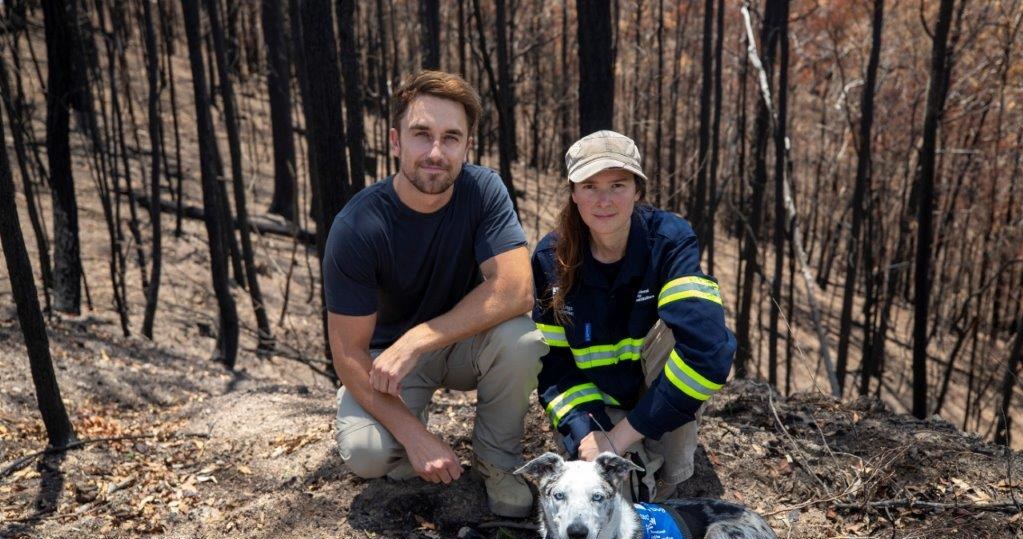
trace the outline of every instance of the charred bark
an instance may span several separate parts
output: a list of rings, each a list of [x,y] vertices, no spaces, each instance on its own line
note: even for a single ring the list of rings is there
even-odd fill
[[[579,70],[579,135],[584,136],[601,129],[613,129],[614,97],[614,75],[613,68],[611,11],[610,0],[576,0],[577,19]]]
[[[937,134],[943,112],[951,66],[947,40],[951,23],[954,0],[942,0],[939,8],[937,22],[934,30],[930,78],[916,181],[918,233],[914,271],[913,378],[913,415],[923,420],[928,412],[927,407],[927,328],[929,315],[931,280],[931,256],[933,225],[935,169]]]
[[[47,50],[47,93],[46,142],[50,184],[52,195],[54,260],[53,275],[54,309],[74,314],[80,313],[82,271],[78,230],[78,213],[73,174],[71,168],[70,145],[70,107],[76,94],[73,63],[74,45],[71,23],[74,12],[74,1],[46,0],[42,2]]]
[[[193,80],[200,159],[204,214],[204,220],[207,232],[212,280],[219,310],[219,326],[216,358],[228,368],[233,369],[237,354],[239,328],[236,306],[230,290],[224,240],[225,219],[221,191],[217,185],[214,149],[215,141],[212,120],[209,109],[209,99],[206,92],[205,67],[201,49],[200,22],[198,0],[182,0],[184,20]]]
[[[291,110],[290,77],[290,60],[282,26],[282,12],[280,0],[262,0],[262,24],[264,39],[268,50],[267,55],[268,65],[267,82],[272,130],[274,159],[274,189],[269,210],[292,222],[296,217],[297,209],[296,200],[295,149]]]
[[[871,131],[873,119],[874,91],[876,85],[882,34],[884,0],[875,0],[872,21],[872,44],[862,94],[859,139],[859,152],[857,161],[856,180],[852,202],[852,222],[846,254],[847,260],[844,290],[840,318],[840,323],[836,370],[840,390],[844,392],[850,334],[852,330],[852,307],[856,281],[859,275],[860,233],[865,212],[865,199],[871,188],[871,150],[872,144]],[[865,372],[870,370],[867,365],[860,365]]]
[[[56,448],[63,447],[77,439],[62,400],[49,349],[48,335],[39,305],[31,265],[22,234],[15,201],[15,192],[6,150],[2,114],[0,114],[0,239],[17,309],[18,317],[28,355],[37,401],[47,433],[49,445]]]
[[[263,351],[273,350],[274,342],[256,270],[248,216],[242,165],[241,144],[232,76],[229,67],[224,31],[221,25],[218,11],[219,7],[217,0],[206,0],[214,46],[225,118],[225,126],[228,133],[228,139],[235,207],[241,240],[242,258],[247,286],[258,326],[258,350]]]
[[[146,61],[148,89],[148,107],[151,169],[150,174],[150,208],[149,212],[152,231],[151,272],[147,290],[142,333],[149,339],[153,339],[153,327],[158,300],[162,266],[162,237],[161,214],[159,210],[160,188],[160,158],[162,144],[161,133],[161,120],[158,108],[159,93],[157,76],[159,67],[158,62],[156,39],[152,17],[151,2],[142,2],[144,36],[146,48]]]
[[[339,0],[337,7],[339,11],[339,22],[340,62],[343,78],[346,115],[347,122],[346,133],[350,170],[350,189],[353,194],[365,186],[366,173],[365,138],[362,80],[357,54],[355,4],[354,0]]]

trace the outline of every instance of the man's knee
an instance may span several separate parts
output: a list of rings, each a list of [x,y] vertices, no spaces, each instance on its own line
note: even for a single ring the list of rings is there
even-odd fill
[[[393,450],[385,436],[380,432],[384,427],[371,423],[367,423],[339,431],[336,438],[338,452],[350,471],[361,478],[370,479],[382,477],[388,473],[394,465]]]

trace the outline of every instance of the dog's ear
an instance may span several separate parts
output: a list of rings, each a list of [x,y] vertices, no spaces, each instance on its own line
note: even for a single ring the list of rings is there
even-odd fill
[[[620,485],[623,480],[632,470],[642,470],[642,468],[629,460],[619,456],[611,452],[604,452],[597,456],[595,462],[598,471],[603,478],[613,485]]]
[[[552,452],[548,452],[532,460],[513,472],[515,475],[522,475],[534,483],[539,483],[543,478],[560,473],[564,466],[564,461],[560,455]]]

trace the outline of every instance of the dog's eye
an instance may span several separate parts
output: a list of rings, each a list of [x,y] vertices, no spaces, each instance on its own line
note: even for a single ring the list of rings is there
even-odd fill
[[[563,501],[565,499],[565,495],[564,493],[559,491],[554,493],[553,496],[554,499],[559,501]]]
[[[604,501],[605,497],[602,493],[596,493],[591,497],[592,501],[596,502],[600,502]]]

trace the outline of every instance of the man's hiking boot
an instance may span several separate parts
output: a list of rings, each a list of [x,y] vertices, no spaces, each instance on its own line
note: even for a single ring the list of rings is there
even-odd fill
[[[533,495],[528,486],[522,478],[486,462],[473,455],[471,466],[471,473],[475,476],[482,478],[487,494],[488,505],[492,513],[499,516],[515,518],[524,518],[531,514],[533,507]]]

